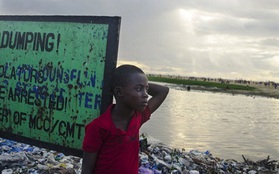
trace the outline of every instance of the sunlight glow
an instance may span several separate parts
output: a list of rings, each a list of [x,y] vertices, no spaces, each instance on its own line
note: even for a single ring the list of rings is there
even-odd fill
[[[183,20],[191,22],[194,14],[192,13],[194,13],[193,10],[189,10],[181,9],[179,11],[180,16]]]
[[[271,62],[269,63],[276,67],[279,67],[279,56],[276,56],[274,57],[269,60]]]
[[[215,14],[202,12],[195,10],[191,10],[179,9],[179,11],[180,17],[186,21],[187,21],[191,22],[195,20],[196,21],[200,21],[205,22],[210,21],[214,19],[216,19],[217,16]]]
[[[149,67],[145,65],[136,61],[128,61],[118,60],[117,62],[117,66],[119,66],[125,64],[131,64],[143,69],[145,69]]]

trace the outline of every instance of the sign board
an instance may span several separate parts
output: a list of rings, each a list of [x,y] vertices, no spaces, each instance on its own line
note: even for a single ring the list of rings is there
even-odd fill
[[[0,16],[0,137],[14,140],[38,146],[43,147],[78,156],[82,155],[81,148],[85,130],[85,125],[95,118],[99,116],[112,101],[112,97],[110,94],[111,73],[116,66],[120,26],[120,17],[73,16]]]

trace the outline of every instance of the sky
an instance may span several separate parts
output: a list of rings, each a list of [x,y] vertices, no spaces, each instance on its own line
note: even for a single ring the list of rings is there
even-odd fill
[[[51,0],[0,0],[0,15],[81,15],[104,16],[117,16],[121,17],[121,22],[119,46],[118,51],[118,65],[129,63],[136,65],[143,69],[146,73],[201,77],[220,78],[236,80],[272,81],[279,82],[279,0],[273,0],[164,0]]]

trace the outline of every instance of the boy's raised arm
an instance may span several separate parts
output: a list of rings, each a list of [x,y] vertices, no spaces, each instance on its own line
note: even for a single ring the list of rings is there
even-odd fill
[[[150,109],[150,112],[153,113],[162,103],[165,99],[169,91],[169,88],[165,86],[160,85],[152,83],[149,83],[148,94],[153,97],[151,97],[148,102],[148,105]]]

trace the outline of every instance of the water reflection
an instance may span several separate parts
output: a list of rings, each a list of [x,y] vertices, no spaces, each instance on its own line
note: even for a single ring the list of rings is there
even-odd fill
[[[249,97],[241,95],[235,95],[195,91],[194,90],[188,91],[179,90],[172,88],[166,100],[159,109],[153,115],[150,121],[142,127],[141,132],[145,132],[167,144],[179,148],[184,148],[187,150],[197,149],[202,151],[209,150],[216,156],[227,159],[232,158],[242,160],[241,155],[256,160],[266,158],[269,154],[272,159],[279,159],[279,140],[278,135],[279,129],[278,125],[279,121],[279,100],[261,97]]]

